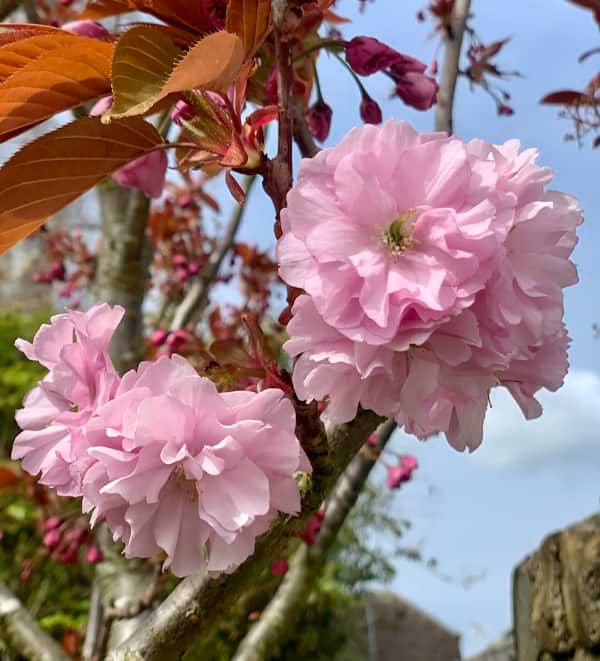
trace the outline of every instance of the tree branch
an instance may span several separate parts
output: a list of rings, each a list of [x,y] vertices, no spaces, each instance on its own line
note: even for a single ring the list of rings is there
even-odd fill
[[[123,305],[126,313],[111,342],[111,355],[118,371],[123,372],[138,366],[142,355],[143,341],[143,322],[142,307],[146,289],[151,252],[146,233],[149,215],[150,201],[142,192],[129,190],[107,181],[98,190],[102,214],[102,236],[98,254],[96,289],[98,299],[109,303]]]
[[[208,301],[208,297],[211,284],[217,275],[225,258],[229,252],[234,242],[242,221],[248,202],[248,198],[257,175],[251,175],[246,178],[243,186],[246,199],[244,206],[236,206],[225,233],[222,238],[220,247],[210,257],[208,263],[200,274],[199,278],[194,281],[182,301],[177,308],[170,328],[172,332],[183,328],[202,312]]]
[[[0,0],[0,22],[5,21],[10,15],[13,12],[22,4],[23,0]]]
[[[97,576],[93,582],[85,639],[82,651],[82,657],[84,661],[100,661],[102,654],[103,642],[105,638],[105,632],[106,624],[103,610],[101,589]]]
[[[152,612],[139,630],[121,646],[108,654],[107,661],[159,661],[165,659],[166,651],[173,658],[178,658],[198,635],[209,635],[213,627],[274,558],[281,553],[288,540],[302,528],[310,515],[316,511],[354,455],[381,421],[374,413],[362,411],[353,422],[333,428],[328,437],[330,452],[327,468],[314,475],[302,498],[302,515],[298,517],[280,517],[268,532],[257,540],[256,552],[233,573],[212,579],[202,573],[183,580],[160,606]]]
[[[9,643],[20,656],[30,661],[69,661],[69,657],[65,654],[59,645],[42,629],[16,596],[2,583],[0,583],[0,639]]]
[[[41,23],[40,18],[38,13],[36,4],[36,0],[23,0],[23,3],[28,23],[37,24]]]
[[[308,127],[305,117],[305,112],[303,106],[299,103],[292,103],[292,109],[294,121],[293,126],[293,132],[294,140],[302,156],[306,158],[310,158],[316,155],[320,150],[315,141]]]
[[[267,661],[281,644],[306,604],[307,594],[311,589],[322,570],[328,554],[333,545],[342,526],[355,504],[368,478],[380,455],[396,428],[395,421],[388,421],[382,427],[379,433],[379,440],[376,448],[364,447],[354,458],[340,477],[326,503],[325,517],[315,543],[312,547],[303,543],[293,556],[290,566],[277,592],[262,614],[259,621],[254,624],[240,645],[232,661]]]
[[[455,0],[451,20],[451,28],[446,39],[446,44],[444,61],[437,101],[435,121],[435,127],[437,131],[444,131],[449,134],[453,134],[453,111],[457,80],[459,73],[461,52],[466,24],[470,10],[471,0]]]

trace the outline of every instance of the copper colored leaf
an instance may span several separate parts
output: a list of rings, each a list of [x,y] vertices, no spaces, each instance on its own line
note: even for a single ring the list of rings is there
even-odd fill
[[[0,47],[13,42],[44,34],[62,34],[62,30],[50,26],[31,24],[21,24],[5,23],[0,25]]]
[[[15,154],[0,170],[0,254],[36,229],[47,219],[123,165],[147,153],[162,143],[162,139],[154,127],[140,118],[132,118],[117,120],[108,125],[102,124],[98,118],[83,118],[48,134],[31,143]]]
[[[161,97],[161,91],[173,69],[181,51],[165,33],[148,26],[138,26],[127,31],[118,42],[115,49],[112,66],[112,85],[114,101],[112,106],[105,114],[103,120],[142,114],[148,111]]]
[[[78,38],[65,32],[57,30],[49,34],[41,34],[18,40],[15,40],[0,47],[0,81],[3,81],[11,75],[18,69],[36,60],[40,57],[52,51],[76,42]]]
[[[225,92],[232,84],[236,80],[244,60],[244,53],[242,43],[238,36],[224,31],[219,31],[205,37],[196,43],[180,61],[170,75],[162,91],[162,98],[168,94],[202,88]]]
[[[28,64],[16,70],[0,87],[0,142],[62,111],[73,108],[110,92],[109,74],[113,45],[102,41],[84,37],[74,37],[68,44],[44,54]]]
[[[226,19],[226,30],[238,35],[243,43],[245,56],[249,58],[259,49],[271,28],[271,0],[229,0]]]
[[[153,15],[171,25],[195,32],[205,33],[214,28],[212,22],[204,10],[204,3],[200,0],[90,0],[80,17],[96,19],[131,11],[139,11]]]
[[[253,368],[257,367],[257,362],[248,354],[241,341],[224,339],[214,341],[209,348],[209,352],[220,365],[232,365],[238,367],[249,368]]]
[[[563,90],[551,93],[545,96],[541,99],[540,103],[548,105],[575,105],[586,104],[590,102],[590,97],[582,92],[572,90]]]

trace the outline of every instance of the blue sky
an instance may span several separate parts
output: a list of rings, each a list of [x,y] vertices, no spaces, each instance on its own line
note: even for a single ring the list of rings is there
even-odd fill
[[[597,30],[588,13],[563,0],[537,0],[502,2],[474,0],[475,25],[484,42],[512,35],[513,39],[500,55],[503,68],[520,70],[525,77],[509,83],[516,115],[508,118],[497,118],[493,101],[479,90],[472,94],[466,81],[459,82],[455,121],[455,132],[464,139],[479,137],[498,143],[514,137],[540,150],[540,162],[556,170],[554,187],[577,196],[586,216],[575,258],[582,282],[567,292],[567,321],[572,339],[571,374],[560,393],[541,396],[547,412],[539,421],[525,422],[509,398],[498,392],[487,421],[483,446],[473,455],[462,455],[449,448],[442,438],[421,444],[399,432],[393,446],[416,454],[422,464],[415,481],[398,494],[396,501],[397,515],[411,519],[415,525],[406,542],[420,545],[425,555],[437,557],[442,571],[458,580],[451,583],[412,563],[400,561],[393,588],[421,606],[461,634],[464,654],[471,654],[486,646],[511,626],[510,589],[512,567],[537,546],[546,534],[598,511],[600,494],[600,340],[593,339],[592,324],[600,319],[600,310],[594,303],[599,272],[600,222],[597,178],[600,151],[564,142],[563,136],[570,126],[554,109],[538,105],[538,100],[550,91],[566,87],[581,87],[594,75],[593,61],[584,66],[577,62],[578,53],[597,44]],[[346,37],[368,34],[427,62],[433,57],[436,42],[426,39],[430,28],[414,21],[419,1],[377,0],[359,17],[356,0],[338,2],[340,12],[356,20],[344,29]],[[333,60],[322,57],[319,65],[324,95],[335,111],[329,144],[334,144],[353,126],[360,122],[358,114],[359,95],[349,75]],[[434,114],[412,111],[389,97],[389,81],[382,76],[366,79],[369,92],[383,104],[384,116],[410,120],[419,130],[432,130]],[[268,200],[261,194],[253,196],[251,218],[244,232],[247,239],[256,239],[257,226],[264,223],[263,246],[271,246],[272,211]],[[467,591],[457,581],[472,575],[484,576]]]

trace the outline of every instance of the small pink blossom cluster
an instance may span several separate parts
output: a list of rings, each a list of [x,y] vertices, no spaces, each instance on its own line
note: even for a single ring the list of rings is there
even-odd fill
[[[545,189],[552,177],[551,170],[535,165],[536,150],[520,151],[517,140],[498,146],[477,139],[467,143],[442,133],[419,134],[405,122],[388,121],[383,127],[367,126],[354,130],[337,146],[301,162],[298,181],[289,194],[282,216],[283,235],[278,244],[280,275],[287,284],[305,291],[294,302],[285,350],[296,359],[293,376],[295,391],[302,400],[327,401],[327,415],[336,424],[353,419],[359,406],[392,418],[421,439],[443,431],[455,449],[475,449],[481,442],[490,389],[502,385],[510,391],[528,419],[542,414],[534,395],[540,389],[558,390],[566,374],[568,337],[563,324],[563,288],[578,282],[576,269],[569,259],[576,242],[575,232],[582,215],[573,197]]]
[[[126,557],[150,557],[164,552],[165,564],[178,576],[185,576],[207,567],[210,572],[229,572],[252,554],[256,537],[266,531],[279,512],[295,514],[300,510],[299,488],[293,475],[298,471],[310,472],[310,465],[295,434],[295,411],[282,391],[272,388],[257,392],[242,391],[219,393],[211,381],[200,376],[182,356],[163,357],[154,363],[146,362],[120,378],[108,357],[108,344],[123,315],[123,309],[100,303],[86,313],[73,311],[53,317],[50,324],[42,326],[31,343],[18,339],[17,346],[30,360],[39,361],[49,372],[27,398],[16,419],[22,430],[14,442],[12,458],[22,460],[22,467],[63,496],[83,497],[83,507],[93,522],[105,520],[115,539],[124,541]]]

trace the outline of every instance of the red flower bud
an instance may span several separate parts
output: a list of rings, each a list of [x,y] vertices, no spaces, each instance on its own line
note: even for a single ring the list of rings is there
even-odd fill
[[[333,111],[324,101],[320,100],[307,109],[306,115],[306,120],[311,134],[320,142],[324,142],[328,137],[330,130]]]
[[[498,114],[501,116],[510,116],[514,115],[514,110],[512,107],[505,104],[500,104],[498,107]]]
[[[272,563],[271,568],[271,572],[274,577],[281,576],[286,574],[289,568],[289,564],[288,564],[287,560],[281,557],[277,557]]]
[[[57,529],[54,529],[47,531],[43,538],[43,545],[50,550],[54,549],[58,546],[60,542],[62,537],[61,532]]]
[[[109,36],[109,32],[98,22],[91,20],[76,20],[63,24],[62,29],[73,34],[80,36],[95,38],[105,38]]]
[[[362,36],[353,38],[347,45],[346,50],[346,60],[352,69],[359,75],[367,76],[389,68],[402,57],[400,53],[376,39],[371,37]]]
[[[158,347],[164,344],[167,339],[169,334],[166,330],[162,329],[158,329],[153,332],[150,338],[150,342],[153,346]]]
[[[437,100],[438,85],[434,78],[414,72],[409,72],[400,77],[396,81],[396,94],[408,105],[418,110],[427,110],[433,106]]]
[[[188,341],[188,333],[184,330],[179,330],[174,332],[169,335],[167,341],[167,345],[171,351],[175,351]]]
[[[101,562],[104,558],[101,549],[95,544],[91,544],[88,548],[86,555],[86,561],[91,564],[95,564]]]
[[[62,519],[60,517],[56,516],[50,516],[44,523],[44,529],[47,530],[52,530],[59,527],[62,523]]]
[[[366,94],[364,94],[360,106],[360,114],[363,121],[369,124],[380,124],[382,121],[382,112],[380,107],[377,102]]]

